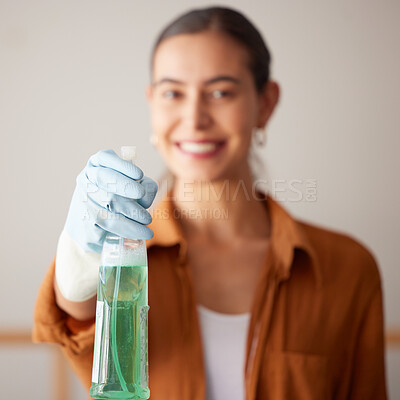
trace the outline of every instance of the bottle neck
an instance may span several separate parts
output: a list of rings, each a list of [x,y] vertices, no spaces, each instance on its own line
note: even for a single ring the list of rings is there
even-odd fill
[[[101,264],[104,266],[115,266],[119,265],[124,266],[143,266],[147,265],[147,256],[146,241],[142,239],[133,239],[123,238],[113,234],[108,234],[105,239],[103,245],[103,249],[101,257]]]
[[[137,246],[143,243],[145,244],[145,240],[141,239],[136,239],[124,238],[119,236],[112,233],[107,233],[106,238],[105,240],[110,242],[122,244],[127,245],[135,245]]]

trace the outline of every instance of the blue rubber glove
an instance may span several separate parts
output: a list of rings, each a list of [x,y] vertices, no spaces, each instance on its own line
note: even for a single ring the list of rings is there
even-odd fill
[[[112,150],[102,150],[90,157],[86,166],[78,176],[76,188],[71,203],[65,227],[69,235],[86,251],[101,252],[105,235],[110,232],[122,237],[134,239],[149,239],[153,237],[153,231],[145,225],[152,221],[151,216],[146,209],[151,205],[157,192],[157,185],[155,181],[147,177],[143,177],[143,172],[138,166],[122,159]]]
[[[105,237],[109,232],[125,238],[138,239],[149,239],[153,237],[153,231],[145,225],[150,223],[152,219],[147,209],[152,204],[158,189],[156,182],[148,177],[144,177],[141,169],[130,162],[122,159],[112,150],[102,150],[90,157],[86,166],[78,176],[75,190],[72,199],[65,226],[59,238],[56,257],[56,280],[59,288],[64,297],[71,301],[84,301],[95,295],[98,281],[98,268],[100,264],[100,255]]]

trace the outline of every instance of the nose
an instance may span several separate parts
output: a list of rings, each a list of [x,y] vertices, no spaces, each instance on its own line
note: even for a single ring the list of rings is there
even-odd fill
[[[211,118],[210,111],[206,102],[204,98],[200,92],[196,92],[191,95],[187,100],[186,105],[184,109],[184,121],[188,128],[198,130],[203,130],[209,127],[211,122]]]

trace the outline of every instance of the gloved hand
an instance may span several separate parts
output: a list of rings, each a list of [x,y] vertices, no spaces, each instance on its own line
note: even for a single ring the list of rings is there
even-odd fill
[[[138,239],[150,239],[153,235],[153,231],[145,225],[151,223],[152,217],[146,209],[152,204],[158,189],[155,181],[147,177],[143,177],[143,173],[140,168],[128,161],[122,160],[113,150],[103,150],[90,157],[86,166],[78,176],[76,180],[77,184],[73,195],[65,226],[58,242],[56,258],[56,278],[57,284],[63,296],[70,301],[85,301],[96,294],[98,279],[98,270],[100,263],[100,255],[105,237],[108,232],[127,238]]]

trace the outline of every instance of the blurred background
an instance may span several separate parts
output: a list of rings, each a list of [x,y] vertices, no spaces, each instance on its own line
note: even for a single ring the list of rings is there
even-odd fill
[[[64,224],[76,177],[91,154],[108,147],[118,151],[121,145],[135,144],[138,149],[138,164],[148,176],[159,177],[164,171],[163,161],[148,142],[151,132],[144,88],[149,81],[149,62],[151,49],[158,33],[171,19],[191,8],[215,5],[206,1],[176,0],[165,2],[150,0],[77,0],[61,1],[39,0],[0,0],[0,133],[1,190],[0,293],[0,377],[2,398],[18,398],[64,400],[88,398],[54,346],[29,343],[34,303],[42,279],[55,252],[58,236]],[[379,263],[384,288],[388,386],[391,399],[400,398],[400,305],[398,246],[400,235],[399,186],[400,112],[400,55],[398,46],[400,35],[400,2],[393,0],[322,1],[318,0],[289,1],[231,0],[217,3],[239,9],[256,24],[264,36],[272,54],[272,77],[281,85],[281,101],[267,129],[268,143],[260,155],[266,166],[268,184],[276,198],[297,217],[353,235],[372,251]]]

